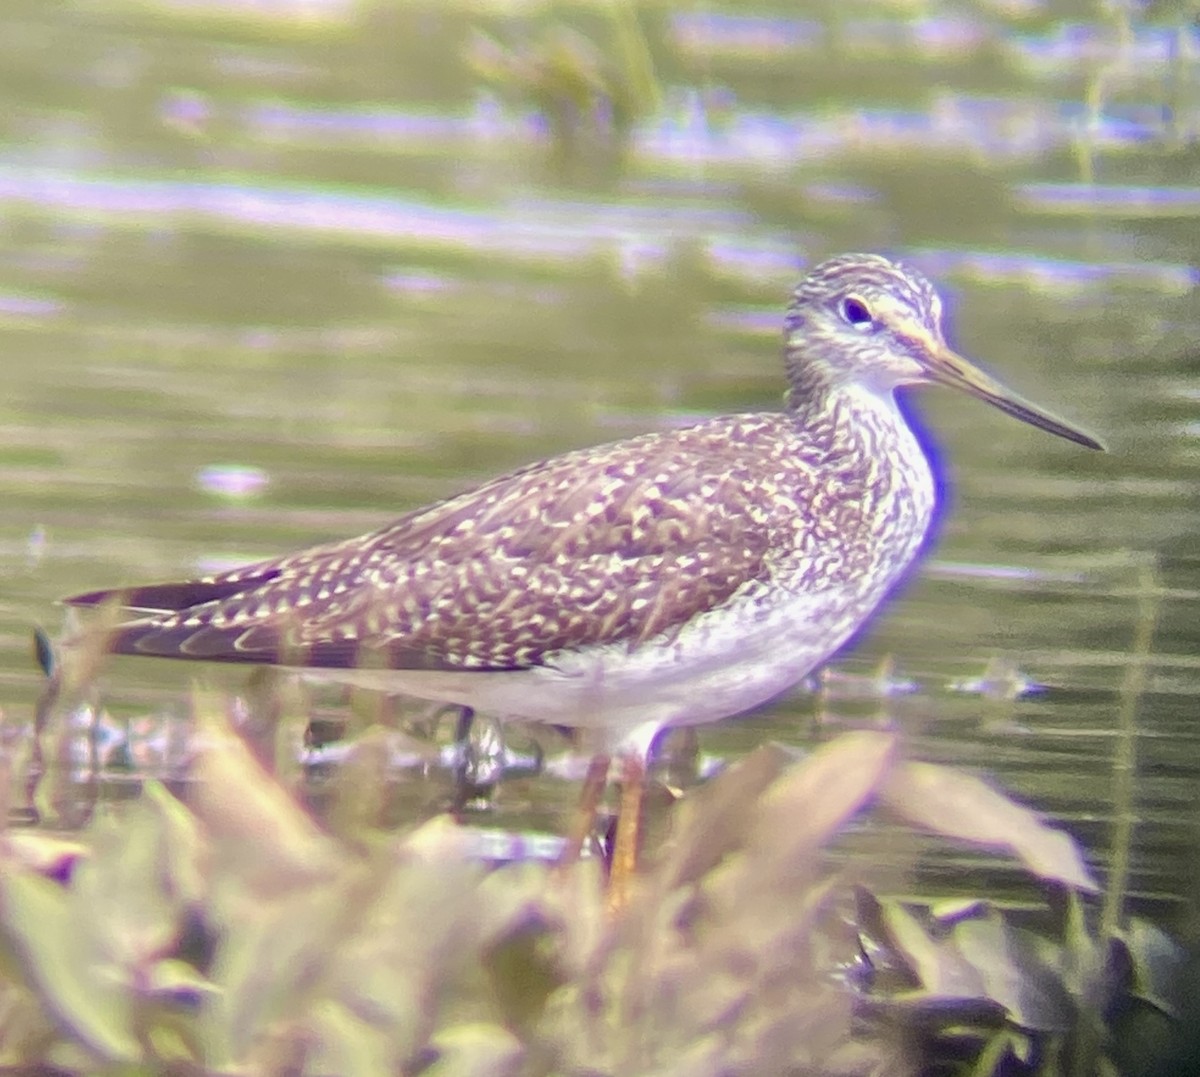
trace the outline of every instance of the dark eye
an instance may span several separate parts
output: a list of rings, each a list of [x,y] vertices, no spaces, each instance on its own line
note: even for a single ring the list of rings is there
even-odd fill
[[[872,315],[866,304],[859,298],[855,296],[848,296],[843,299],[841,305],[841,313],[846,322],[857,327],[867,327],[873,323]]]

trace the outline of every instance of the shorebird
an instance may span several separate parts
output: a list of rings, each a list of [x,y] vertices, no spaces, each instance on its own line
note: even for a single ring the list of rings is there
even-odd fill
[[[645,757],[655,733],[670,727],[711,722],[755,708],[793,686],[838,650],[875,611],[918,556],[931,524],[938,496],[931,465],[894,396],[901,387],[937,382],[964,391],[1035,427],[1092,449],[1104,448],[1095,438],[1014,393],[949,348],[942,332],[942,300],[920,272],[877,255],[849,254],[819,264],[797,285],[785,318],[786,405],[781,412],[730,415],[542,460],[427,507],[411,510],[377,531],[197,579],[96,591],[65,600],[76,608],[118,603],[128,614],[107,640],[113,653],[283,667],[371,689],[452,703],[498,716],[588,729],[596,754],[588,785],[606,780],[611,751],[624,759],[625,789],[640,792]],[[632,871],[638,798],[623,795],[613,870]]]

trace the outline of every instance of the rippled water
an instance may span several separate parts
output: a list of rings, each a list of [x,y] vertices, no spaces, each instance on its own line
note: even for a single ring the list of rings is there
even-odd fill
[[[1195,265],[1200,248],[1194,27],[1051,24],[1034,6],[915,18],[891,6],[854,20],[815,6],[803,20],[708,9],[640,14],[656,95],[635,92],[637,56],[603,18],[565,11],[537,18],[330,4],[303,26],[239,8],[91,5],[88,16],[11,3],[0,42],[7,108],[0,124],[0,305],[6,390],[0,398],[1,700],[8,723],[26,723],[40,682],[28,648],[32,624],[58,629],[57,597],[82,589],[185,574],[371,528],[403,510],[539,456],[723,411],[778,406],[781,311],[803,267],[841,249],[902,253],[947,291],[957,345],[1025,393],[1101,433],[1112,451],[1092,455],[941,390],[913,401],[940,451],[949,504],[931,560],[812,692],[700,735],[706,754],[734,756],[768,736],[805,746],[826,727],[886,720],[911,731],[914,754],[982,768],[1068,825],[1102,866],[1110,853],[1121,716],[1137,722],[1133,894],[1168,911],[1193,893],[1200,756],[1194,708],[1200,688]],[[121,660],[107,673],[105,705],[119,720],[180,710],[195,669]],[[518,783],[498,800],[495,821],[555,829],[571,791]],[[589,101],[571,80],[540,79],[538,62],[569,28],[597,43],[573,61],[612,92]],[[931,870],[951,887],[982,862],[940,853]]]

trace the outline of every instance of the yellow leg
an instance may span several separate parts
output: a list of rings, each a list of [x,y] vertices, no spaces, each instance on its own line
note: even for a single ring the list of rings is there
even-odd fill
[[[610,756],[602,753],[593,757],[589,764],[574,821],[558,860],[559,867],[567,867],[579,859],[584,844],[594,829],[600,802],[606,786],[610,762]]]
[[[638,860],[640,840],[642,806],[646,772],[645,763],[638,753],[631,752],[622,757],[622,787],[608,891],[608,907],[611,912],[617,912],[627,904]]]

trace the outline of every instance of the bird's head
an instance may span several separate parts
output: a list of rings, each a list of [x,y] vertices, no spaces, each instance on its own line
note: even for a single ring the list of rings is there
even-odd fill
[[[937,383],[959,389],[1031,425],[1090,448],[1103,449],[1101,442],[1011,391],[948,346],[942,331],[942,302],[930,282],[919,272],[875,254],[847,254],[825,261],[813,269],[796,287],[786,320],[786,358],[792,394],[808,393],[814,385],[855,384],[882,394],[906,385]]]

